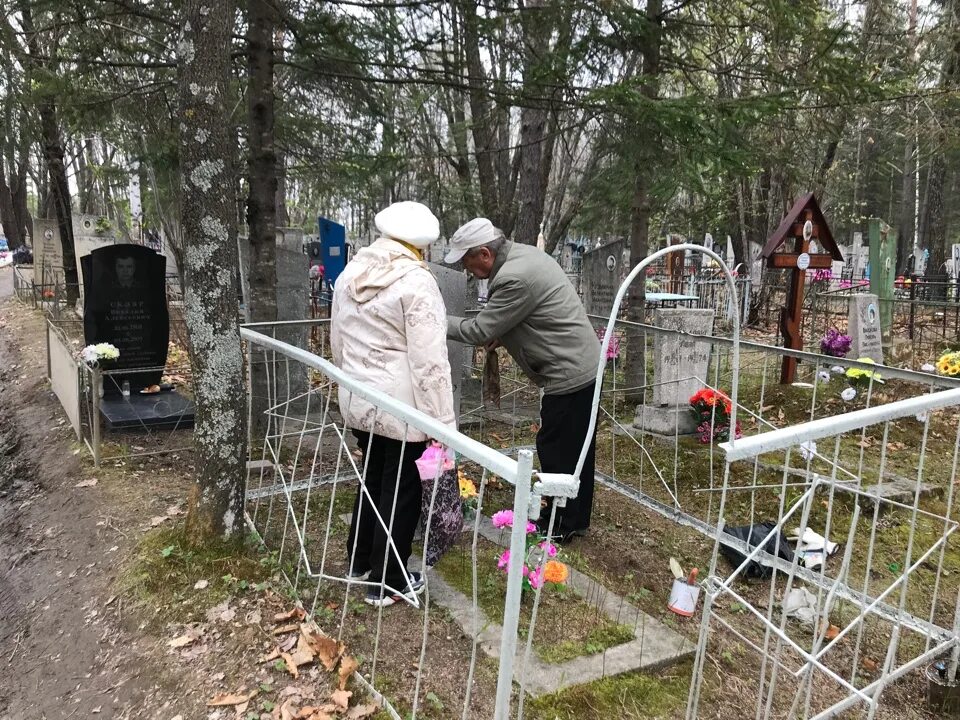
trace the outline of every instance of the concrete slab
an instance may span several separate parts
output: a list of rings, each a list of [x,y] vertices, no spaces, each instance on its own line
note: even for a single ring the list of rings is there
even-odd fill
[[[571,567],[567,586],[583,598],[589,598],[613,622],[634,628],[634,639],[596,654],[578,657],[559,664],[548,663],[540,659],[532,649],[525,669],[526,643],[521,639],[514,661],[514,680],[528,695],[536,697],[623,673],[663,668],[691,657],[696,649],[693,643],[593,579]],[[429,601],[441,605],[467,636],[476,638],[479,648],[491,658],[499,659],[503,628],[498,618],[490,618],[479,606],[474,610],[472,600],[448,583],[432,568],[427,571]],[[478,534],[493,543],[506,548],[509,544],[509,532],[495,528],[488,517],[482,515]],[[412,570],[421,570],[418,557],[412,556],[409,563]],[[352,513],[340,514],[340,520],[346,525],[350,524]],[[467,522],[463,532],[472,532],[473,524]]]

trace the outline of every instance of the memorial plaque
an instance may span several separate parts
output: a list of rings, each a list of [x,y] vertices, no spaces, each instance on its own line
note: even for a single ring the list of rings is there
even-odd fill
[[[625,240],[619,240],[584,253],[582,261],[581,284],[583,301],[588,314],[602,315],[606,316],[610,313],[618,288],[629,269],[629,262],[624,263],[624,252],[627,248]]]
[[[848,333],[852,340],[850,353],[848,357],[855,359],[863,357],[872,358],[876,363],[883,364],[883,352],[879,300],[877,296],[872,294],[856,294],[851,298],[848,317]]]
[[[114,375],[114,382],[105,383],[105,394],[119,394],[122,379],[129,380],[132,392],[160,383],[167,356],[169,337],[169,324],[165,280],[166,258],[151,249],[141,245],[117,244],[95,250],[81,259],[85,295],[84,312],[84,331],[86,344],[106,342],[115,345],[120,352],[119,359],[111,364],[110,369],[159,368],[149,372]]]
[[[711,343],[680,335],[666,335],[657,333],[654,340],[654,373],[653,404],[659,406],[686,406],[691,396],[704,386],[710,359]],[[654,323],[659,328],[699,335],[711,335],[714,313],[713,309],[698,309],[677,308],[657,310]]]

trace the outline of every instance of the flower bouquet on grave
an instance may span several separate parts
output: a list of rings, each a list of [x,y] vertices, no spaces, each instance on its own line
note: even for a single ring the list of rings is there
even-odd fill
[[[851,367],[846,370],[845,375],[850,385],[856,389],[867,389],[871,382],[883,384],[880,373],[876,371],[855,367]],[[876,364],[873,359],[866,357],[857,358],[857,362],[872,365]]]
[[[618,358],[620,354],[620,336],[614,333],[611,337],[606,354],[606,359],[610,360]],[[600,328],[596,330],[597,336],[601,343],[603,342],[607,328]]]
[[[946,352],[940,356],[935,365],[937,373],[946,376],[955,376],[960,375],[960,351],[953,351],[951,352]]]
[[[850,350],[852,341],[851,337],[841,333],[836,328],[829,328],[821,340],[820,345],[821,353],[834,357],[845,357]]]
[[[732,408],[732,401],[725,393],[709,388],[703,388],[696,393],[688,400],[697,417],[700,442],[705,444],[717,441],[730,440],[730,424]],[[742,436],[741,427],[738,420],[734,430],[734,439]]]
[[[818,287],[826,287],[832,279],[832,269],[817,269],[811,273],[812,284]]]
[[[99,343],[86,346],[80,352],[80,359],[90,367],[102,367],[108,362],[118,359],[120,354],[118,349],[113,345],[109,343]]]
[[[561,585],[565,583],[570,575],[567,565],[555,559],[560,551],[556,545],[540,538],[537,534],[537,527],[533,522],[527,521],[526,530],[526,545],[522,570],[524,591],[531,590],[535,591],[547,584]],[[497,529],[512,528],[514,521],[513,510],[505,509],[499,511],[492,516],[492,523]],[[497,560],[497,565],[505,574],[509,571],[511,559],[510,549],[503,551]]]

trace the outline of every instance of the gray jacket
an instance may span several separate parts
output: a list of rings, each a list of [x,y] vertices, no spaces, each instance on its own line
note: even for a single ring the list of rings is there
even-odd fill
[[[599,360],[600,342],[571,283],[558,264],[549,256],[535,247],[506,241],[500,249],[494,262],[489,280],[487,305],[473,318],[448,317],[447,337],[471,345],[481,345],[498,338],[527,376],[549,395],[568,394],[585,387],[595,380]]]

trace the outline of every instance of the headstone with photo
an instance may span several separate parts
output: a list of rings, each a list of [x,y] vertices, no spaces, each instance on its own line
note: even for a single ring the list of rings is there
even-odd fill
[[[581,285],[583,301],[588,314],[609,315],[625,270],[623,260],[626,241],[619,240],[584,253],[582,262]]]
[[[850,300],[848,315],[848,333],[851,338],[851,350],[849,357],[853,359],[864,357],[870,358],[876,362],[882,364],[884,360],[879,301],[876,295],[865,293],[853,295]]]
[[[713,309],[674,308],[657,310],[653,322],[657,327],[676,332],[668,334],[656,333],[654,340],[654,362],[652,402],[637,407],[634,423],[635,429],[662,435],[689,434],[696,431],[696,417],[689,405],[689,398],[702,388],[708,372],[711,352],[711,342],[694,339],[688,335],[711,335],[714,315]]]
[[[142,245],[117,244],[95,250],[83,257],[81,263],[86,301],[84,307],[84,336],[87,344],[108,342],[119,349],[119,357],[105,369],[112,371],[128,371],[105,376],[103,386],[104,397],[100,408],[109,427],[169,426],[189,427],[193,418],[193,404],[169,387],[160,387],[168,350],[169,324],[165,283],[165,257]],[[122,398],[121,393],[125,381],[129,383],[130,395]],[[144,389],[157,391],[147,395],[143,394]]]
[[[33,236],[35,240],[34,253],[35,263],[50,268],[63,268],[63,255],[58,220],[46,218],[34,218],[33,223]]]

